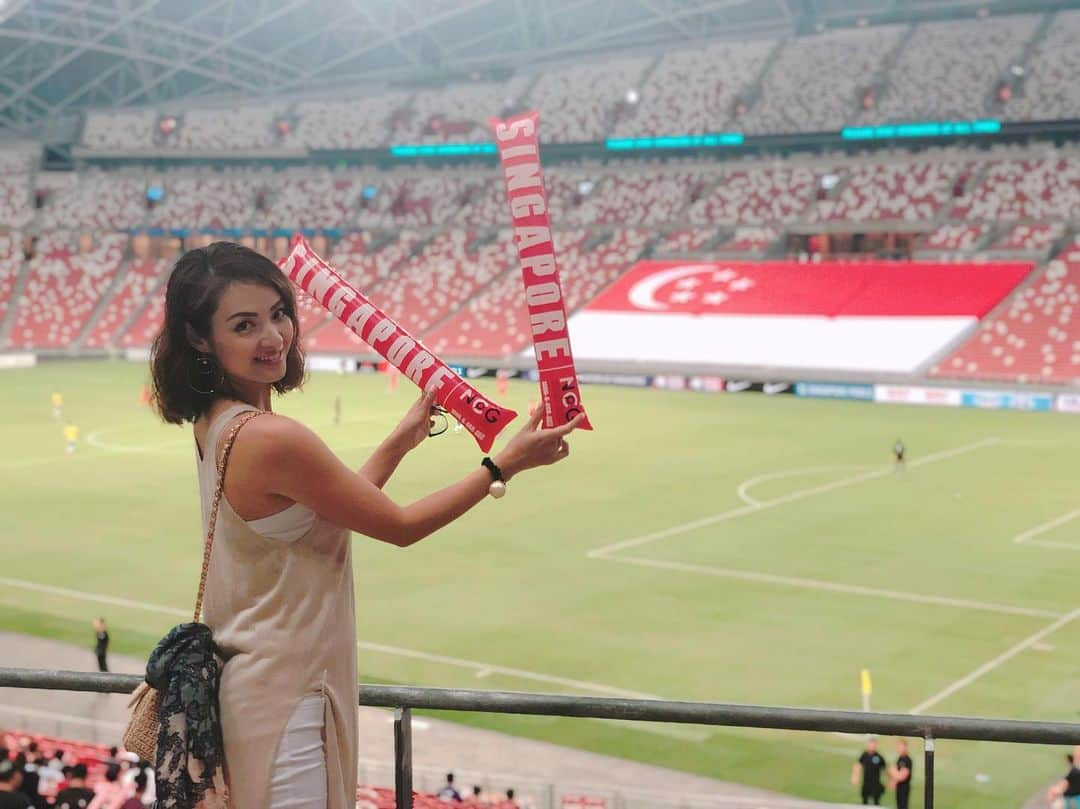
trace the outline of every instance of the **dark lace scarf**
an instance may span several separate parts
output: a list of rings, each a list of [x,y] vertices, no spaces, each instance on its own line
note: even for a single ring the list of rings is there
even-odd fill
[[[158,643],[147,663],[146,682],[160,692],[159,723],[155,768],[156,801],[152,809],[226,809],[228,800],[224,774],[224,755],[218,699],[220,670],[210,628],[201,623],[184,623],[175,627]]]

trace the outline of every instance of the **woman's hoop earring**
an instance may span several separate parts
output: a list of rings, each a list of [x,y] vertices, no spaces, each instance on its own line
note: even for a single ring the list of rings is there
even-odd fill
[[[192,379],[192,375],[189,371],[189,387],[198,394],[206,396],[212,395],[216,392],[216,388],[222,386],[224,379],[223,371],[219,380],[215,381],[215,363],[209,355],[197,354],[194,359],[196,379]]]

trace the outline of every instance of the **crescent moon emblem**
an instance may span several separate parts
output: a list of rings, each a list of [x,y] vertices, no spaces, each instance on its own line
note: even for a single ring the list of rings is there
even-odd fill
[[[657,300],[655,296],[657,291],[666,284],[679,279],[704,272],[712,271],[716,266],[709,264],[697,264],[693,265],[680,265],[648,276],[634,285],[628,294],[628,299],[633,306],[639,309],[658,311],[669,309],[668,305]]]

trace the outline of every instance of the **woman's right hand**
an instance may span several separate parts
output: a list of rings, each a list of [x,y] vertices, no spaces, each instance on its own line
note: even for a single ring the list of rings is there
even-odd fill
[[[510,480],[515,474],[536,467],[553,464],[568,457],[570,448],[565,437],[576,429],[585,419],[585,414],[580,414],[567,424],[548,429],[540,429],[545,413],[543,406],[539,405],[531,414],[528,421],[495,458],[494,462],[502,471],[504,480]]]

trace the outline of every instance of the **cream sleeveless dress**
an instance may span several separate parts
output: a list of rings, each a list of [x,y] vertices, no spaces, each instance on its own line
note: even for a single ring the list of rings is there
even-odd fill
[[[295,506],[267,518],[245,523],[223,496],[220,503],[204,601],[204,618],[224,659],[219,693],[227,778],[230,792],[230,809],[266,809],[269,805],[271,779],[283,732],[301,701],[309,705],[311,695],[323,695],[328,809],[354,809],[358,743],[355,609],[350,532],[317,516],[305,534],[292,542],[272,538],[277,517],[293,523]],[[236,416],[256,408],[237,404],[218,414],[207,430],[203,452],[196,446],[204,532],[208,524],[222,442]]]

